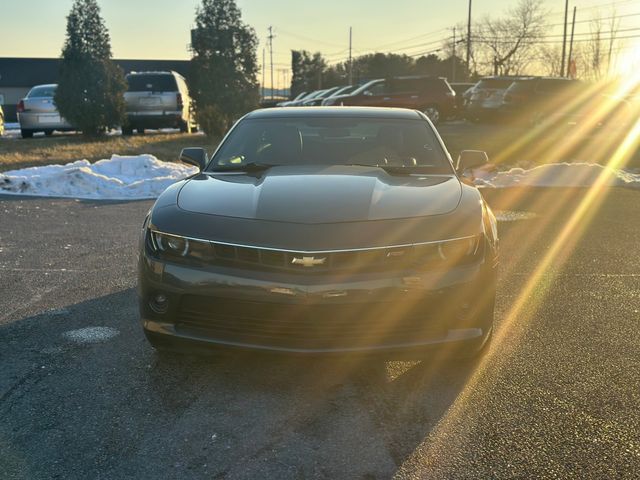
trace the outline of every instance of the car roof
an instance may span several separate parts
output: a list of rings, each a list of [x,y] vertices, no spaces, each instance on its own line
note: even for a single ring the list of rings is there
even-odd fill
[[[381,107],[347,107],[342,106],[338,107],[280,107],[255,110],[244,117],[249,119],[288,118],[312,117],[323,118],[330,117],[359,118],[412,119],[423,119],[417,111],[408,109]]]

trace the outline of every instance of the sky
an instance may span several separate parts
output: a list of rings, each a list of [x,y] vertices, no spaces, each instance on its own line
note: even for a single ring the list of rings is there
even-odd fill
[[[275,84],[288,80],[291,49],[304,49],[322,52],[331,64],[346,60],[348,53],[349,28],[353,27],[353,51],[355,56],[377,50],[411,54],[418,54],[439,48],[443,39],[452,34],[452,26],[466,24],[468,0],[327,0],[320,2],[294,0],[237,0],[245,22],[253,27],[260,41],[258,56],[261,63],[269,26],[273,25]],[[99,0],[103,16],[110,32],[114,58],[159,59],[188,59],[189,32],[192,27],[198,0]],[[6,20],[0,29],[0,57],[59,57],[65,34],[66,18],[73,0],[2,0],[1,14]],[[578,6],[578,19],[589,19],[600,10],[602,16],[609,16],[612,8],[619,14],[640,13],[640,0],[570,0],[570,7]],[[473,20],[478,21],[488,15],[497,15],[514,6],[518,0],[473,0]],[[549,22],[562,24],[564,0],[546,0]],[[622,27],[640,26],[640,15],[623,19]],[[588,31],[588,23],[577,25],[576,32]],[[561,26],[556,26],[553,33],[561,33]]]

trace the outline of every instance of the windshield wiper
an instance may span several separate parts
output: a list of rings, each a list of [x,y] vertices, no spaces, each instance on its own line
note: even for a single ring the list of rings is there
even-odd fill
[[[248,171],[259,171],[266,170],[272,167],[279,166],[272,164],[267,164],[256,162],[249,162],[249,163],[233,165],[219,166],[214,168],[209,171],[214,172],[222,172],[237,171],[241,172]]]

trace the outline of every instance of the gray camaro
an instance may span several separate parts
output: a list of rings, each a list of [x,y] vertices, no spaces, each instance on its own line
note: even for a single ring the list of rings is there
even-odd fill
[[[152,208],[142,228],[139,262],[139,308],[146,337],[157,348],[225,347],[296,353],[353,353],[418,354],[444,347],[459,355],[473,355],[482,349],[492,332],[497,260],[497,222],[478,190],[459,176],[459,172],[487,161],[485,152],[463,151],[456,169],[438,133],[424,114],[413,110],[327,107],[259,110],[245,116],[230,131],[210,160],[202,149],[184,149],[180,159],[198,166],[201,172],[166,189]]]

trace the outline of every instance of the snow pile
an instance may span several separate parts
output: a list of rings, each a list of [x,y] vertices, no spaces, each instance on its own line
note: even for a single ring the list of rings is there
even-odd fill
[[[197,172],[197,168],[175,163],[163,162],[151,155],[129,156],[113,155],[111,159],[101,160],[92,164],[85,159],[64,165],[53,165],[28,168],[0,173],[0,193],[7,194],[30,195],[52,197],[65,197],[86,199],[125,200],[157,198],[168,186]]]
[[[640,175],[614,169],[596,164],[582,163],[557,163],[538,166],[528,170],[520,168],[513,168],[507,171],[491,172],[484,170],[474,170],[475,184],[481,187],[500,188],[524,186],[529,187],[590,187],[600,180],[603,186],[616,186],[640,188]]]

